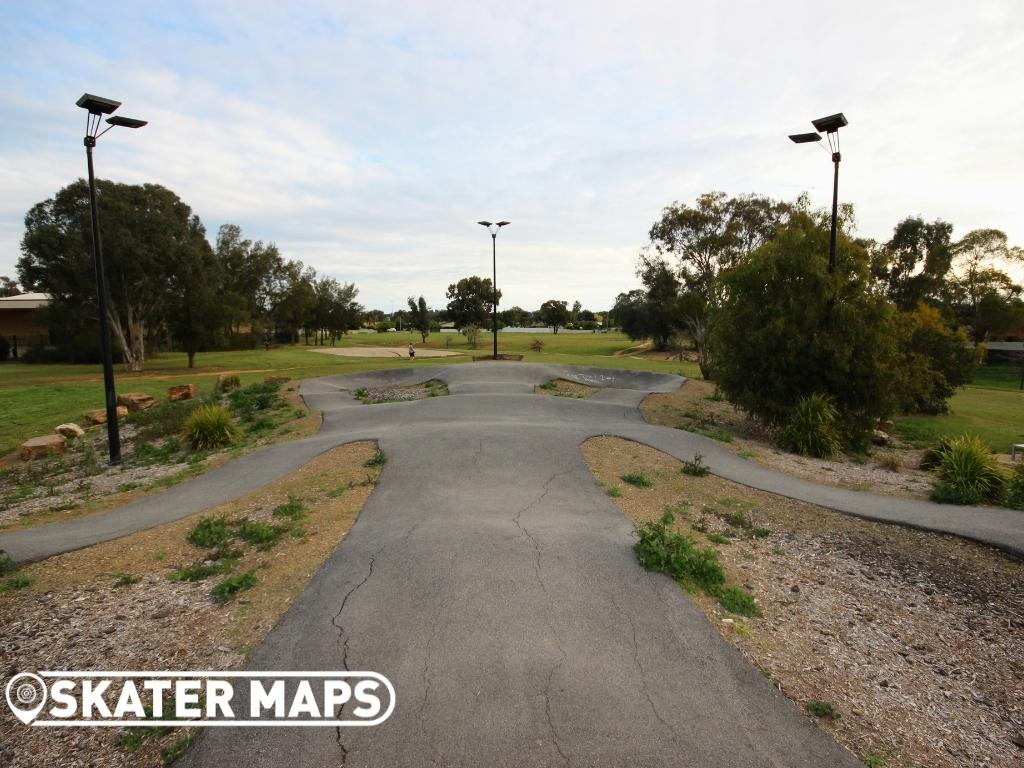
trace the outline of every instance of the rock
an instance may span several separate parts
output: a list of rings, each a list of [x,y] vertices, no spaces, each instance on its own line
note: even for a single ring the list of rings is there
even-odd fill
[[[67,447],[65,438],[57,433],[29,439],[21,445],[19,453],[21,459],[27,461],[46,457],[63,453]]]
[[[150,615],[150,620],[156,620],[168,617],[172,615],[173,611],[169,606],[164,608],[160,609]]]
[[[145,393],[137,392],[132,392],[119,395],[117,399],[118,404],[126,407],[131,411],[140,411],[145,410],[153,406],[155,401],[153,397]]]
[[[64,437],[74,439],[81,438],[85,433],[81,427],[73,423],[65,423],[58,426],[54,429],[55,433]]]
[[[795,583],[791,586],[790,591],[794,593],[799,593],[800,589],[799,584]]]
[[[177,385],[173,386],[168,389],[168,401],[177,401],[195,399],[199,397],[199,389],[197,385],[193,384],[187,384],[183,385]]]
[[[886,432],[877,429],[873,431],[872,438],[872,443],[877,446],[884,446],[889,444],[890,438]]]
[[[85,417],[90,424],[97,425],[106,423],[107,417],[105,408],[86,412]],[[116,410],[118,419],[126,417],[129,409],[123,405],[117,405]]]

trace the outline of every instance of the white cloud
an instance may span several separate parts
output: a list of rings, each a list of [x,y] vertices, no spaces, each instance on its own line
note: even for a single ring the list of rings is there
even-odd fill
[[[1024,106],[1016,98],[1024,52],[1024,23],[1013,0],[998,2],[862,2],[853,7],[815,3],[493,3],[474,2],[362,4],[269,3],[133,4],[96,14],[45,3],[5,10],[0,75],[12,121],[0,150],[0,274],[13,270],[24,211],[84,171],[76,97],[85,90],[125,99],[124,113],[150,119],[150,127],[103,137],[96,159],[101,176],[164,183],[190,203],[212,232],[225,220],[240,223],[249,237],[276,240],[287,254],[360,286],[364,303],[385,305],[420,292],[439,304],[447,284],[469,273],[490,274],[490,241],[475,220],[501,216],[514,222],[499,238],[499,281],[508,302],[532,307],[555,295],[600,309],[634,284],[633,259],[662,206],[713,189],[791,197],[806,189],[819,205],[829,202],[832,168],[822,152],[789,144],[785,134],[809,127],[809,119],[843,109],[851,120],[844,133],[840,197],[857,205],[861,234],[883,239],[900,218],[912,214],[950,219],[960,234],[979,226],[1004,228],[1016,244],[1024,234],[1015,194],[1024,159],[1015,144],[1024,127]]]

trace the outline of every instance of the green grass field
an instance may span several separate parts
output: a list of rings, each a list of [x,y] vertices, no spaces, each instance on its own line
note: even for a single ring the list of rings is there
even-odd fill
[[[141,391],[162,399],[169,385],[196,382],[205,393],[211,390],[217,374],[236,371],[245,385],[275,374],[296,379],[411,365],[430,366],[470,362],[472,355],[488,355],[492,337],[481,333],[478,350],[470,350],[461,334],[431,334],[425,346],[462,353],[457,357],[428,359],[354,358],[321,354],[302,344],[274,349],[200,353],[192,370],[187,369],[187,357],[181,353],[165,353],[148,361],[142,373],[116,372],[118,393]],[[64,421],[80,421],[85,411],[103,407],[103,384],[99,365],[31,365],[9,362],[0,365],[0,456],[16,448],[24,439],[49,432]],[[902,417],[897,420],[896,432],[907,439],[928,444],[942,435],[973,431],[997,450],[1007,452],[1011,443],[1024,441],[1024,394],[1018,391],[1019,372],[1009,366],[989,366],[979,371],[973,384],[959,391],[952,400],[949,414],[937,417]],[[689,362],[650,360],[617,354],[635,345],[623,334],[508,334],[499,334],[499,353],[522,354],[525,361],[657,371],[699,378],[697,366]],[[419,334],[401,332],[384,334],[351,334],[336,346],[406,346],[410,340],[421,346]],[[541,352],[530,351],[530,343],[537,338],[545,344]]]

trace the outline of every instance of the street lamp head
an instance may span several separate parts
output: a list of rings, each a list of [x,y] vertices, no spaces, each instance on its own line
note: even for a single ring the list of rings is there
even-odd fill
[[[795,134],[788,136],[793,142],[798,144],[805,143],[818,142],[822,140],[821,134],[815,132],[809,133]]]
[[[147,125],[147,121],[137,119],[118,116],[107,118],[106,121],[111,126],[123,127],[136,129]]]
[[[492,223],[488,221],[479,221],[478,224],[483,226],[488,227],[492,226]]]
[[[510,222],[508,221],[502,221],[497,223],[497,227],[502,227],[510,224]]]
[[[121,105],[121,102],[112,100],[86,93],[79,98],[76,103],[77,106],[87,110],[90,114],[97,115],[114,113]]]
[[[848,121],[842,113],[838,113],[825,117],[811,121],[817,131],[821,131],[829,133],[834,133],[840,128],[848,125]]]

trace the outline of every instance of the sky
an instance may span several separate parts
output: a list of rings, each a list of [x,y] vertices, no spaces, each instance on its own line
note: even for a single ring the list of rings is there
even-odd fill
[[[908,214],[951,221],[956,238],[977,227],[1002,228],[1014,246],[1024,244],[1020,181],[1024,176],[1024,18],[1018,0],[999,2],[733,2],[565,0],[517,3],[457,0],[430,2],[143,2],[67,3],[0,0],[0,81],[6,102],[0,154],[0,273],[14,276],[27,209],[85,173],[84,114],[74,103],[84,91],[124,102],[118,114],[150,121],[143,130],[116,129],[100,139],[96,152],[97,175],[124,183],[158,182],[176,192],[202,219],[212,240],[220,224],[237,223],[247,238],[276,242],[284,255],[358,287],[363,305],[391,311],[415,294],[442,308],[447,285],[469,274],[491,275],[491,241],[478,219],[510,220],[496,242],[501,303],[532,309],[551,297],[603,310],[622,292],[637,286],[634,263],[663,207],[714,190],[791,199],[806,190],[816,205],[831,205],[832,165],[814,145],[793,145],[786,135],[811,130],[810,119],[842,111],[850,121],[841,134],[840,200],[856,205],[858,235],[884,240]]]

